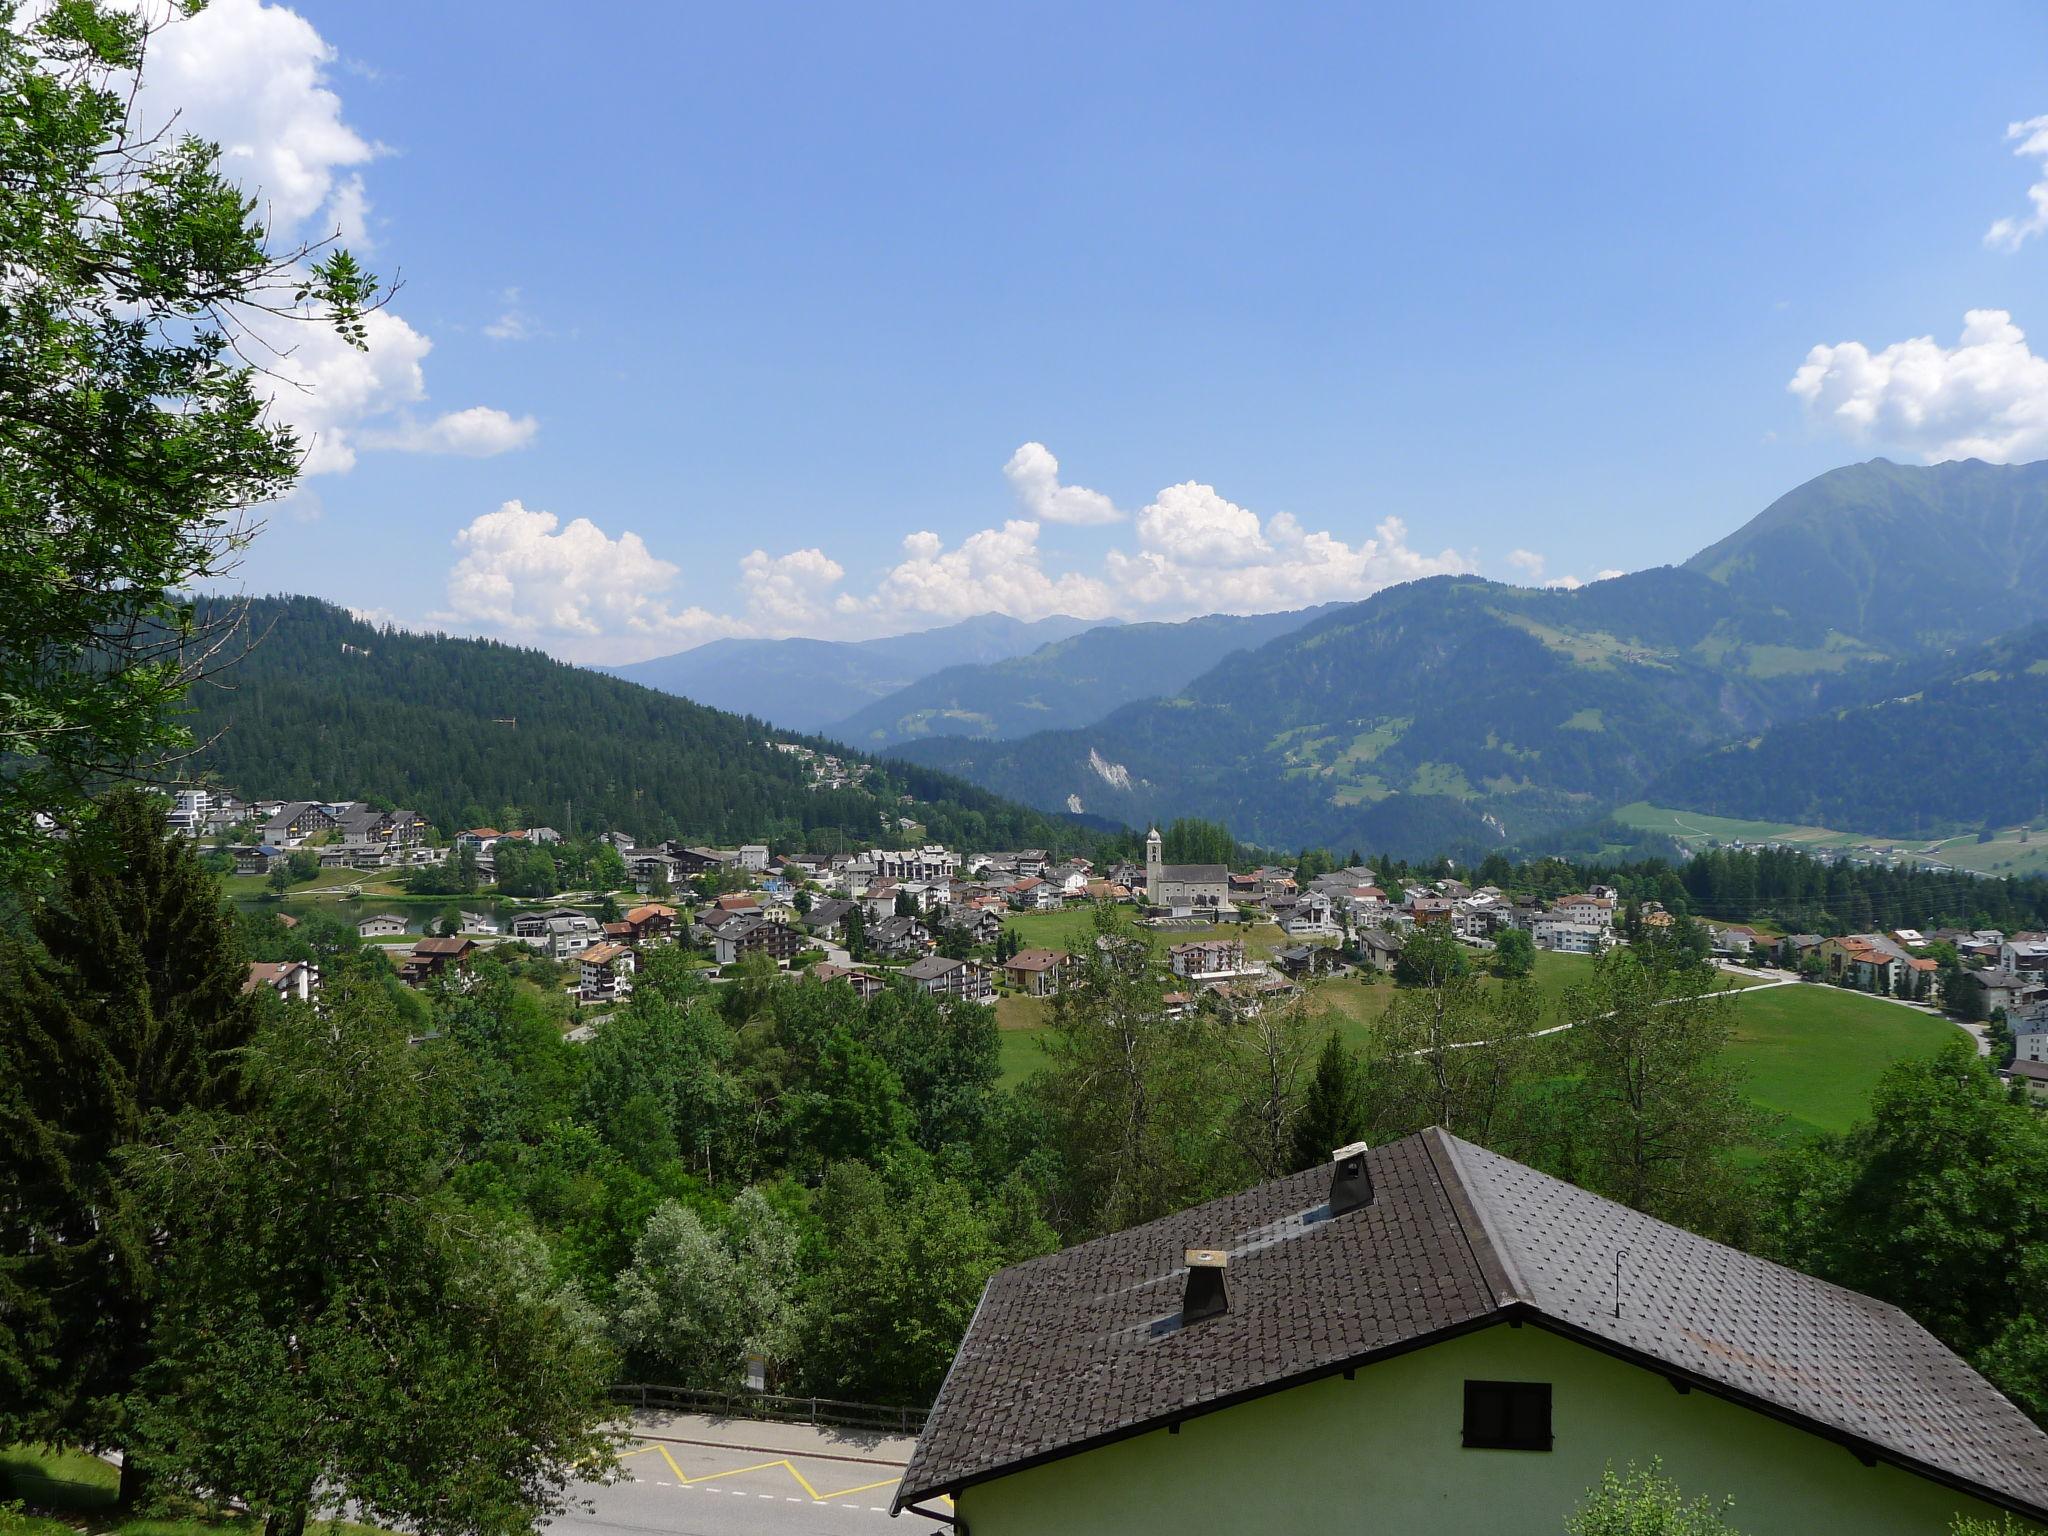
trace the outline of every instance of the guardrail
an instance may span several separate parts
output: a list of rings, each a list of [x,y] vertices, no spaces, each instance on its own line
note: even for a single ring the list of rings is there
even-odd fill
[[[638,1409],[697,1413],[730,1417],[882,1431],[913,1435],[921,1433],[929,1413],[927,1409],[869,1404],[814,1397],[795,1397],[740,1391],[714,1391],[649,1384],[621,1384],[610,1389],[613,1400]]]

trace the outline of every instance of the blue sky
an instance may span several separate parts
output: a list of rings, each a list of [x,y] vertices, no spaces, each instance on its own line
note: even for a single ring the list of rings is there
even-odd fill
[[[1438,569],[1575,580],[1685,558],[1809,476],[1855,458],[2048,457],[2048,360],[2048,249],[2028,189],[2048,179],[2048,133],[2007,135],[2048,110],[2048,14],[2033,6],[1473,7],[727,7],[305,0],[296,21],[262,0],[215,0],[154,88],[244,156],[252,183],[299,176],[306,229],[343,222],[404,285],[370,376],[282,405],[320,433],[305,491],[274,515],[241,573],[254,590],[305,590],[404,620],[516,637],[582,660],[630,660],[725,634],[863,634],[925,627],[988,608],[1146,616],[1298,606]]]

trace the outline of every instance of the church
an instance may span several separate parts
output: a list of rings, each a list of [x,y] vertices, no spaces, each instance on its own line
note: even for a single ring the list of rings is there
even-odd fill
[[[1163,843],[1159,832],[1155,826],[1148,833],[1146,841],[1146,888],[1148,905],[1165,910],[1173,916],[1216,916],[1227,900],[1228,870],[1226,865],[1166,865],[1163,861]]]

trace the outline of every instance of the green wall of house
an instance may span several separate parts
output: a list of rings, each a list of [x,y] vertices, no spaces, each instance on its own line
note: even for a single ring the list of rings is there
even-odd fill
[[[1866,1467],[1839,1445],[1697,1390],[1680,1395],[1665,1378],[1533,1326],[1497,1326],[1360,1369],[1352,1382],[1333,1377],[1188,1420],[1177,1435],[1162,1429],[965,1489],[958,1510],[974,1536],[1151,1536],[1197,1536],[1217,1532],[1345,1533],[1349,1536],[1526,1536],[1556,1533],[1604,1468],[1658,1458],[1689,1495],[1734,1496],[1732,1522],[1748,1536],[1872,1536],[1876,1533],[1944,1533],[1957,1512],[1997,1517],[1981,1502],[1886,1464]],[[1467,1378],[1551,1382],[1555,1448],[1547,1453],[1462,1449],[1463,1383]]]

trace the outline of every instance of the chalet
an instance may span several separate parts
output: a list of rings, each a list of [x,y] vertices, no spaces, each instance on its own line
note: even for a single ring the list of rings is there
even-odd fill
[[[680,875],[674,860],[661,848],[633,849],[622,856],[635,889],[647,895],[663,890],[677,882]]]
[[[799,917],[799,926],[814,936],[826,939],[837,939],[843,934],[845,918],[857,907],[853,901],[828,899],[814,903],[809,912]]]
[[[580,978],[577,990],[578,1000],[584,1003],[602,1004],[630,996],[637,963],[635,952],[629,947],[615,943],[601,943],[584,950],[580,956]]]
[[[1006,888],[1006,895],[1012,905],[1020,910],[1056,910],[1064,904],[1059,888],[1050,882],[1035,876],[1026,876]]]
[[[1005,978],[1011,986],[1027,995],[1040,997],[1053,995],[1061,989],[1072,967],[1072,956],[1064,951],[1042,948],[1022,949],[1000,966]]]
[[[288,857],[284,848],[265,843],[252,846],[236,847],[233,852],[235,870],[238,875],[249,876],[267,875],[270,870]]]
[[[995,994],[989,968],[976,961],[950,959],[938,956],[927,956],[903,968],[899,974],[925,993],[938,998],[979,1002],[990,1000]]]
[[[321,977],[317,967],[309,963],[297,961],[278,962],[251,962],[242,990],[245,995],[267,990],[284,999],[311,1002],[318,994]]]
[[[1615,904],[1613,897],[1591,894],[1563,896],[1550,904],[1552,912],[1563,914],[1571,920],[1604,928],[1613,927]]]
[[[1410,917],[1418,927],[1429,926],[1453,927],[1453,900],[1449,897],[1415,894],[1410,897],[1407,908]]]
[[[713,848],[701,846],[689,846],[669,843],[666,850],[676,874],[685,877],[694,877],[715,872],[735,861],[734,856]]]
[[[399,936],[406,933],[408,926],[405,918],[396,914],[384,913],[363,918],[356,925],[359,938],[365,940]]]
[[[1872,943],[1863,935],[1825,938],[1818,951],[1830,977],[1851,982],[1864,990],[1888,993],[1894,990],[1897,957]]]
[[[867,945],[883,958],[906,958],[924,954],[932,945],[931,935],[925,924],[914,916],[888,917],[872,925],[867,932]]]
[[[1397,935],[1380,928],[1368,927],[1358,932],[1353,944],[1353,952],[1361,964],[1383,973],[1392,971],[1403,947],[1403,940]]]
[[[992,908],[973,904],[963,904],[950,907],[946,920],[949,924],[966,930],[973,946],[991,946],[1000,938],[1003,928],[1003,907]]]
[[[842,982],[851,986],[862,1001],[869,1001],[883,990],[886,984],[882,977],[862,967],[841,965],[830,962],[821,962],[807,968],[804,973],[807,979],[823,984]]]
[[[635,946],[664,943],[671,941],[678,914],[674,907],[657,903],[635,905],[623,914],[623,923],[628,932],[628,942]]]
[[[2036,1099],[2048,1099],[2048,1061],[2032,1059],[2016,1059],[2003,1074],[2009,1082],[2023,1084]]]
[[[496,936],[501,932],[500,924],[491,914],[461,910],[459,916],[459,929],[462,934],[473,936]]]
[[[1938,1536],[1957,1518],[2048,1520],[2048,1434],[1902,1311],[1642,1215],[1433,1128],[1377,1148],[1342,1147],[1322,1166],[1002,1270],[989,1280],[891,1504],[982,1535],[1355,1530],[1493,1536],[1558,1530],[1605,1471],[1657,1461],[1689,1494],[1731,1498],[1749,1536]]]
[[[554,959],[561,960],[578,953],[601,939],[600,927],[590,915],[578,909],[563,907],[545,911],[521,913],[512,920],[511,935],[535,948],[543,949]]]
[[[1175,975],[1197,982],[1215,979],[1225,979],[1252,973],[1247,964],[1243,940],[1235,939],[1213,939],[1171,945],[1168,952],[1169,967]]]
[[[1340,950],[1328,945],[1297,945],[1279,950],[1274,956],[1275,964],[1288,977],[1297,981],[1341,974],[1349,969]]]
[[[455,846],[479,854],[489,851],[504,834],[492,827],[480,827],[459,831],[453,839]]]
[[[793,926],[770,921],[760,916],[741,914],[730,917],[713,932],[712,939],[714,957],[719,965],[728,965],[754,954],[766,954],[784,967],[803,948],[802,938]]]
[[[2037,935],[2016,935],[2006,939],[2000,946],[1998,964],[2000,969],[2025,976],[2031,975],[2048,980],[2048,941]]]
[[[407,985],[417,987],[434,977],[449,971],[466,974],[473,956],[479,947],[475,939],[464,936],[424,937],[417,941],[401,967],[401,978]]]

